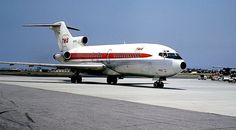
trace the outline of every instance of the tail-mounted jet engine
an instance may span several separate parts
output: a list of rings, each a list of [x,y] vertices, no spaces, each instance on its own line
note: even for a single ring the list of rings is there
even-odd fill
[[[65,60],[69,60],[71,57],[71,53],[69,52],[65,52],[63,55],[63,56]]]
[[[80,36],[78,37],[74,37],[74,38],[73,42],[76,43],[80,44],[83,43],[81,44],[86,45],[87,41],[88,43],[88,38],[84,36]]]
[[[71,56],[70,52],[64,52],[63,54],[59,53],[53,55],[53,57],[55,60],[63,62],[63,61],[68,60],[72,57]]]

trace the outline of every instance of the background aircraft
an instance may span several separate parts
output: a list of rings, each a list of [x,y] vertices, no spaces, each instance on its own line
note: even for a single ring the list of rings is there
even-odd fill
[[[107,45],[87,46],[88,38],[84,36],[73,37],[68,29],[73,30],[79,31],[79,29],[71,27],[66,25],[64,21],[60,21],[53,24],[38,24],[24,25],[27,27],[47,27],[51,28],[54,32],[57,39],[58,45],[60,52],[54,55],[53,58],[62,64],[31,63],[25,62],[7,62],[1,61],[0,64],[15,64],[35,66],[40,66],[60,68],[69,68],[74,74],[70,77],[72,83],[82,83],[82,78],[81,73],[96,75],[107,75],[107,84],[117,84],[118,78],[122,78],[126,76],[140,76],[145,77],[158,78],[158,80],[153,83],[154,87],[158,87],[163,88],[165,83],[161,82],[168,77],[174,76],[186,68],[186,64],[177,52],[169,47],[159,44],[140,43],[126,44]]]

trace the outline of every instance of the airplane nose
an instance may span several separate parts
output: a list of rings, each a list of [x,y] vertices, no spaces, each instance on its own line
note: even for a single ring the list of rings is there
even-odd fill
[[[185,62],[182,62],[180,65],[181,70],[182,69],[185,69],[187,66]]]

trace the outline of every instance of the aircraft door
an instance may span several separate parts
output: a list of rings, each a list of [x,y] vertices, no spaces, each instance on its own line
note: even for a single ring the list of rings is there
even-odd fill
[[[158,69],[156,70],[156,74],[160,76],[166,75],[168,69],[171,64],[170,60],[169,60],[166,58],[168,55],[169,50],[163,50],[163,52],[161,52],[160,51],[159,56],[163,57],[162,61],[156,64],[159,66],[155,68]]]

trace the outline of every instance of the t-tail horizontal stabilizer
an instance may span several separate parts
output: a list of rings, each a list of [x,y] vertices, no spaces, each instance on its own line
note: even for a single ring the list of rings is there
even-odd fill
[[[26,24],[22,26],[24,27],[60,27],[61,25],[61,23],[57,23],[55,24]],[[80,29],[74,27],[68,26],[66,26],[67,28],[71,30],[80,31]]]

